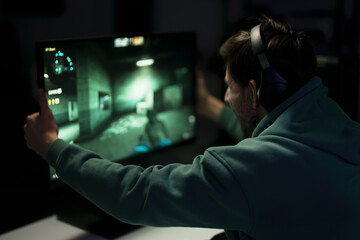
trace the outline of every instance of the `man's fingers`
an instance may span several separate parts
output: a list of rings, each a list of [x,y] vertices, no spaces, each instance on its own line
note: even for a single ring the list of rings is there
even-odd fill
[[[40,88],[39,87],[37,91],[37,95],[38,105],[39,103],[41,113],[48,113],[50,111],[45,94],[44,90]]]

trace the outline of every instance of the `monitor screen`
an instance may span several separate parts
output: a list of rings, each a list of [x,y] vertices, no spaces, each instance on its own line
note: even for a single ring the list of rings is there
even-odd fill
[[[78,145],[95,152],[105,159],[119,162],[151,153],[161,149],[166,149],[194,139],[196,134],[195,95],[195,33],[170,33],[168,34],[150,34],[50,41],[42,41],[37,43],[37,57],[39,86],[44,88],[50,108],[59,127],[59,137],[69,143]],[[55,171],[51,168],[49,177],[53,180],[57,178]]]

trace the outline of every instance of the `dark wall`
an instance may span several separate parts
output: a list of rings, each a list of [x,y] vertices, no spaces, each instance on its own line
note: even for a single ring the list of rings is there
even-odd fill
[[[101,110],[100,107],[99,93],[107,94],[111,97],[111,82],[110,77],[102,63],[94,56],[88,53],[83,54],[78,54],[77,59],[77,92],[78,96],[77,97],[79,109],[79,119],[80,135],[91,135],[96,133],[102,125],[108,121],[112,115],[112,107],[111,103],[109,109]]]
[[[33,95],[36,85],[35,41],[47,39],[64,38],[110,34],[114,33],[114,14],[113,1],[98,2],[93,0],[69,1],[61,0],[56,2],[35,0],[30,2],[10,1],[0,1],[0,29],[1,33],[0,44],[1,59],[0,68],[2,76],[1,81],[2,122],[4,140],[2,149],[3,153],[2,165],[0,169],[0,187],[1,191],[0,210],[2,218],[2,223],[0,227],[0,233],[28,223],[53,213],[57,207],[56,198],[47,190],[48,184],[48,167],[46,163],[26,147],[23,137],[23,126],[27,115],[38,110],[37,104],[34,100]]]

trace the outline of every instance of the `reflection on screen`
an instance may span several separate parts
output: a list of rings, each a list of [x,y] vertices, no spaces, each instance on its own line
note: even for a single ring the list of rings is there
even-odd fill
[[[59,127],[59,137],[69,143],[74,143],[98,153],[103,158],[115,161],[170,146],[195,137],[194,65],[193,52],[193,34],[170,34],[168,35],[141,36],[50,42],[44,42],[40,43],[41,59],[41,79],[44,84],[49,106]],[[52,168],[51,173],[52,180],[57,177]]]

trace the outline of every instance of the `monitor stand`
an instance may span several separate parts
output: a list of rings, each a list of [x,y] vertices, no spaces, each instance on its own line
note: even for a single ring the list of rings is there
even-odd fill
[[[118,237],[136,229],[142,227],[135,225],[127,224],[118,220],[104,212],[96,206],[75,192],[70,195],[76,195],[68,198],[71,203],[67,203],[66,207],[62,207],[62,209],[57,212],[57,218],[62,221],[77,227],[86,231],[108,239],[112,239]]]

